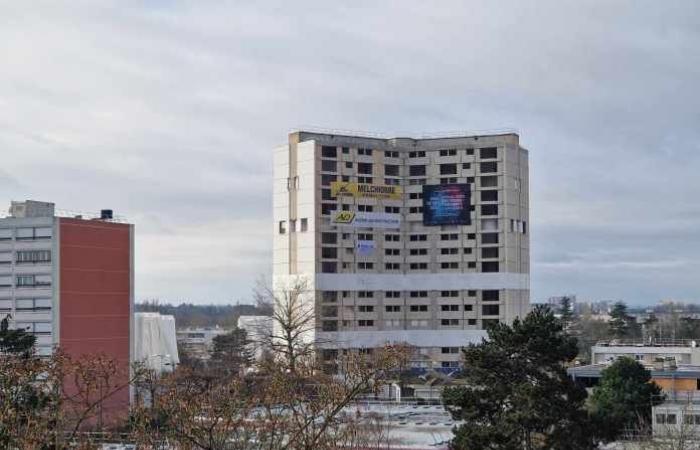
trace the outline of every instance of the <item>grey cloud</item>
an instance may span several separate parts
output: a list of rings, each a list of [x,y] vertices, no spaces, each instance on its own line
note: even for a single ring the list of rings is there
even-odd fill
[[[531,150],[531,198],[533,299],[565,292],[579,292],[593,298],[618,296],[633,302],[649,302],[665,296],[698,299],[700,287],[691,269],[700,246],[697,234],[700,156],[700,94],[696,86],[700,68],[700,9],[693,0],[666,4],[650,1],[561,1],[526,2],[446,1],[438,6],[417,1],[390,3],[363,1],[340,5],[309,1],[290,8],[286,1],[217,3],[110,1],[8,3],[0,6],[0,149],[5,177],[0,173],[0,208],[12,198],[32,197],[56,201],[62,208],[95,209],[108,204],[136,220],[144,249],[136,263],[149,270],[139,276],[138,295],[203,300],[246,296],[256,273],[270,266],[268,226],[271,204],[271,147],[285,142],[288,129],[301,125],[401,133],[517,127],[524,145]],[[200,260],[186,268],[175,264],[179,258],[218,241],[225,273]],[[254,260],[255,270],[235,265],[237,254]],[[245,239],[226,239],[220,223],[230,223],[230,235],[246,234]],[[178,254],[161,249],[181,245]],[[240,219],[252,220],[256,226],[242,225]]]

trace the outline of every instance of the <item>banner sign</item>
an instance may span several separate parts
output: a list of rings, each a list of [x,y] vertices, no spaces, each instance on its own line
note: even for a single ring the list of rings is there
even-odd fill
[[[331,223],[334,225],[354,227],[381,228],[400,228],[401,220],[401,215],[388,213],[361,212],[341,211],[337,211],[332,214]]]
[[[371,256],[374,252],[376,246],[375,241],[365,240],[358,240],[356,244],[356,255],[362,257],[366,257]]]
[[[471,189],[469,184],[446,184],[444,185],[423,185],[423,224],[427,226],[440,225],[471,225]]]
[[[368,197],[394,199],[401,199],[402,190],[400,186],[392,185],[385,185],[363,184],[352,182],[333,181],[335,182],[331,182],[331,195],[334,197],[341,196]]]

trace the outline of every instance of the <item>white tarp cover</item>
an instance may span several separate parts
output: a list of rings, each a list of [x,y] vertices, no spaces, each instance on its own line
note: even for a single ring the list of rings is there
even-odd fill
[[[161,371],[169,371],[173,369],[175,365],[179,363],[179,358],[177,348],[176,337],[175,318],[170,315],[162,315],[158,313],[135,313],[134,318],[135,334],[134,332],[135,343],[134,360],[138,362],[142,362],[148,367],[154,370]]]

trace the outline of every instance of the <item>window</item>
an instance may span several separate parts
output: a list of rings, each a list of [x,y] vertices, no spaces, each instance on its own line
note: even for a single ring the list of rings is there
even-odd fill
[[[388,256],[400,256],[400,249],[385,249],[385,255]]]
[[[455,290],[451,290],[449,291],[441,291],[441,296],[444,297],[459,297],[459,291]]]
[[[344,211],[350,211],[350,205],[348,204],[343,204],[342,206],[341,204],[341,209]]]
[[[325,259],[337,259],[338,255],[337,254],[337,248],[335,247],[322,247],[321,252],[321,257]]]
[[[385,165],[384,168],[384,174],[387,176],[399,176],[399,166],[397,165]]]
[[[467,319],[467,325],[473,326],[477,324],[477,323],[476,319]]]
[[[386,291],[385,293],[385,297],[388,298],[400,298],[401,296],[401,292],[399,291]]]
[[[472,254],[472,248],[464,248],[463,251],[464,254]]]
[[[413,312],[427,312],[428,310],[428,305],[411,305],[410,307],[410,311]]]
[[[344,182],[349,182],[350,180],[350,176],[343,175],[342,177],[341,175],[341,180]]]
[[[348,154],[350,153],[350,149],[347,147],[342,147],[342,153],[344,154]]]
[[[353,168],[353,163],[349,161],[348,161],[346,162],[345,163],[345,167],[350,169]]]
[[[337,233],[323,232],[321,235],[321,240],[322,244],[337,244]]]
[[[423,212],[423,207],[410,207],[409,209],[409,213],[414,214],[422,214]]]
[[[334,161],[326,160],[322,160],[321,171],[326,172],[336,172],[337,170],[337,163]]]
[[[322,301],[324,302],[328,302],[333,303],[337,301],[337,291],[322,291]]]
[[[300,221],[300,231],[303,232],[307,232],[308,230],[308,219],[306,218],[302,218]]]
[[[38,227],[36,228],[18,228],[16,231],[16,239],[20,240],[50,239],[52,236],[52,227]]]
[[[409,196],[410,199],[421,199],[423,198],[423,194],[419,192],[417,193],[410,193]]]
[[[372,177],[365,177],[359,176],[358,179],[358,183],[366,184],[370,184],[374,182],[373,181]]]
[[[467,264],[467,268],[471,269],[475,269],[476,267],[476,262],[468,262]]]
[[[334,332],[338,330],[338,322],[336,321],[322,321],[322,331],[329,332]]]
[[[412,298],[424,298],[428,296],[428,291],[410,291],[409,296]]]
[[[372,291],[358,291],[358,298],[373,298],[374,296],[374,292]]]
[[[498,215],[498,205],[494,204],[488,204],[484,205],[481,205],[481,215],[484,216],[489,216]]]
[[[475,297],[477,293],[477,291],[476,290],[468,290],[467,295],[470,297]]]
[[[388,213],[399,214],[400,212],[400,207],[396,206],[386,206],[385,208],[385,212]]]
[[[468,182],[466,183],[470,183],[470,184],[475,182],[475,178],[473,177],[467,177],[466,181]]]
[[[427,270],[427,263],[410,263],[409,268],[412,270]]]
[[[385,306],[385,311],[388,312],[400,312],[401,310],[401,306],[397,305],[389,305]]]
[[[425,234],[413,234],[409,236],[409,240],[412,241],[427,241],[427,235]]]
[[[321,196],[322,200],[333,200],[335,197],[332,196],[332,191],[329,189],[322,189],[321,192]]]
[[[361,174],[366,174],[371,175],[372,173],[372,164],[370,163],[358,163],[358,173]]]
[[[467,148],[466,151],[466,155],[474,155],[474,149],[472,148]]]
[[[36,299],[16,299],[16,311],[46,311],[51,309],[51,299],[47,298],[40,298]]]
[[[26,263],[51,262],[51,250],[27,250],[25,251],[17,251],[16,256],[16,261],[19,265],[19,263]]]
[[[482,244],[498,244],[499,240],[498,235],[499,237],[498,233],[482,233],[481,236],[482,240]]]
[[[359,240],[365,240],[369,241],[374,240],[373,235],[374,234],[368,233],[358,233],[357,238]]]
[[[480,163],[480,173],[497,173],[498,163],[494,161],[492,162],[484,162]]]
[[[409,152],[409,158],[414,158],[425,157],[426,155],[425,151],[415,151],[413,152]]]
[[[497,187],[498,185],[498,177],[496,176],[484,176],[480,177],[480,186],[483,187]]]
[[[357,150],[358,155],[362,155],[371,156],[372,154],[372,149],[366,148],[358,148],[358,152]]]
[[[688,425],[700,425],[700,414],[693,414],[685,413],[684,416],[684,423]]]
[[[499,305],[482,305],[482,315],[486,315],[490,316],[499,314]]]
[[[459,319],[441,319],[441,325],[444,326],[459,326]]]
[[[390,242],[399,242],[400,240],[400,235],[396,234],[386,234],[385,237],[385,241]]]
[[[465,304],[464,306],[464,310],[467,311],[473,311],[473,305],[469,305]]]
[[[395,186],[401,185],[401,180],[398,178],[385,178],[384,181],[385,185],[397,185]]]
[[[458,354],[459,352],[459,347],[442,347],[441,349],[441,353],[444,354]]]
[[[457,240],[459,239],[459,235],[455,233],[450,233],[452,234],[442,234],[440,235],[441,241]]]
[[[495,272],[499,272],[499,263],[497,262],[482,262],[482,272],[486,273]]]
[[[498,290],[486,290],[482,291],[482,300],[485,301],[499,301],[500,299],[500,291]]]
[[[459,253],[459,249],[457,248],[442,248],[441,250],[441,254],[444,255],[455,255]]]
[[[322,149],[321,156],[327,158],[336,158],[337,156],[337,148],[333,146],[322,146]]]
[[[358,204],[358,211],[363,212],[372,212],[373,210],[373,206],[371,205],[364,205],[360,204],[359,206]]]
[[[471,168],[471,164],[469,163],[463,163],[462,166],[463,169],[467,170]]]
[[[321,207],[321,214],[324,215],[329,215],[334,211],[336,206],[333,204],[322,204]]]
[[[676,423],[676,414],[666,414],[660,413],[662,414],[656,414],[656,418],[657,424],[662,424],[675,425]]]
[[[399,156],[399,152],[397,151],[385,151],[384,154],[386,158],[398,158]]]
[[[425,176],[426,174],[426,166],[424,165],[412,165],[410,166],[409,167],[409,176]]]
[[[440,179],[440,184],[452,184],[457,183],[457,178],[444,178]]]
[[[370,327],[374,326],[374,320],[359,320],[358,322],[358,326],[363,327]]]
[[[498,258],[499,256],[499,251],[498,247],[485,247],[487,248],[482,248],[482,258]]]
[[[410,249],[409,253],[411,256],[422,255],[427,255],[427,249],[423,248],[421,249]]]
[[[337,263],[335,262],[322,262],[321,265],[321,269],[322,273],[337,273]]]
[[[482,219],[481,222],[481,230],[484,231],[488,232],[493,231],[498,231],[499,227],[498,219]]]
[[[416,178],[414,179],[409,179],[409,185],[425,185],[426,183],[426,179],[424,178]]]
[[[442,156],[454,156],[457,154],[457,150],[455,149],[444,149],[439,151],[439,155]]]
[[[12,276],[8,274],[9,275],[0,275],[0,287],[11,287],[12,283]]]
[[[373,270],[374,268],[374,263],[370,262],[359,262],[358,265],[358,269],[361,270]]]
[[[483,148],[479,149],[480,157],[482,159],[493,159],[497,158],[497,148],[495,147],[489,147],[487,148]]]
[[[485,191],[480,191],[481,201],[498,201],[498,191],[496,190],[483,190]]]
[[[372,305],[360,305],[356,308],[358,308],[358,312],[366,312],[364,313],[374,312],[374,306]]]
[[[440,175],[453,175],[457,174],[457,165],[455,164],[441,164],[440,167]]]
[[[324,186],[330,186],[332,182],[337,181],[337,176],[335,175],[321,175],[321,185]]]
[[[476,234],[474,233],[468,233],[467,235],[467,239],[470,240],[475,240],[476,238]]]
[[[454,312],[459,311],[459,305],[455,304],[451,305],[441,305],[441,311],[446,312]]]
[[[13,236],[12,229],[0,229],[0,241],[7,240],[11,240]]]
[[[459,267],[459,263],[457,262],[442,262],[441,265],[441,269],[458,269]]]
[[[325,317],[333,317],[337,316],[338,309],[337,306],[323,306],[321,312],[322,316]]]
[[[347,247],[349,248],[345,248],[345,251],[346,255],[350,255],[354,254],[354,250],[355,249]]]

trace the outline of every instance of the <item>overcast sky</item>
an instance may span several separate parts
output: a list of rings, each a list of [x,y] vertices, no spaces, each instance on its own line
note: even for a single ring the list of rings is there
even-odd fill
[[[290,128],[310,126],[404,134],[464,130],[517,129],[531,157],[532,300],[573,292],[583,299],[623,299],[633,305],[665,299],[700,300],[700,2],[690,1],[406,1],[239,1],[233,2],[0,0],[0,208],[25,198],[55,202],[60,209],[87,211],[112,208],[137,226],[136,298],[158,298],[164,301],[225,302],[248,300],[256,277],[271,271],[271,148],[285,142]]]

